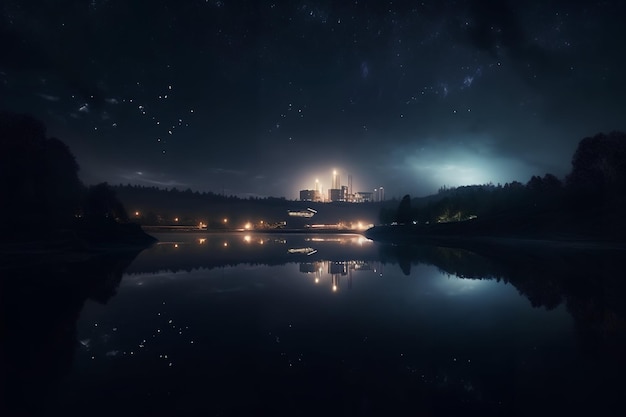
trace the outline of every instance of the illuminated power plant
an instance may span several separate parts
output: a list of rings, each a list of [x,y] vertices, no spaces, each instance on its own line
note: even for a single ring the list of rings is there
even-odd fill
[[[323,196],[322,192],[320,188],[319,182],[316,178],[315,183],[315,189],[311,190],[300,190],[300,201],[320,202],[324,201],[323,200]]]
[[[331,187],[328,191],[326,200],[318,179],[315,180],[315,189],[310,189],[300,190],[300,200],[312,202],[350,202],[355,203],[378,202],[384,201],[384,187],[375,188],[373,192],[369,191],[363,191],[353,192],[352,187],[352,176],[348,175],[348,185],[342,185],[340,176],[337,170],[332,171]]]

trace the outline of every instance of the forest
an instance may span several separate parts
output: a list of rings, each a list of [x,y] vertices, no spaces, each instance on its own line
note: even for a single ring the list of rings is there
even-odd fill
[[[623,212],[626,201],[626,134],[622,132],[612,132],[608,134],[600,133],[581,140],[572,158],[571,172],[562,180],[551,174],[531,177],[526,184],[516,181],[502,185],[475,185],[453,188],[441,188],[436,196],[426,199],[412,199],[407,194],[397,206],[381,209],[380,220],[382,224],[399,224],[428,227],[430,233],[506,234],[549,237],[600,237],[614,239],[623,239],[626,226]]]

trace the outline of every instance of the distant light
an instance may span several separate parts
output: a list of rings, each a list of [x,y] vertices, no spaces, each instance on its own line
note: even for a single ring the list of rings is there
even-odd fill
[[[227,217],[226,219],[225,217],[223,220],[224,223],[227,223],[228,221]]]
[[[223,246],[226,247],[228,247],[228,242],[224,242]]]
[[[137,210],[135,213],[135,216],[139,216],[140,214],[139,210],[138,212]]]
[[[319,282],[319,278],[315,278],[315,283],[318,284]]]
[[[176,216],[174,219],[175,222],[178,222],[179,220],[178,216],[177,218]]]
[[[338,288],[337,289],[337,285],[333,285],[332,290],[334,292],[336,292]]]

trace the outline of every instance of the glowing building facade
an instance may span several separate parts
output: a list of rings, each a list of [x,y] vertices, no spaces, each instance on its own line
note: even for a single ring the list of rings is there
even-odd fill
[[[322,202],[322,197],[321,193],[317,190],[301,190],[300,193],[300,201],[318,202]]]
[[[356,203],[373,202],[377,202],[384,201],[384,187],[375,188],[373,192],[359,192],[353,193],[352,188],[352,176],[348,175],[348,185],[342,185],[340,176],[337,170],[332,170],[331,188],[327,190],[327,200],[324,199],[325,194],[321,188],[318,180],[316,179],[314,189],[300,191],[300,201],[321,202],[325,201],[332,202],[352,202]]]

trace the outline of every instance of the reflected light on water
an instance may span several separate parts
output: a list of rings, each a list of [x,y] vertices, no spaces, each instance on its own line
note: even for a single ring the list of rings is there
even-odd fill
[[[606,353],[622,358],[624,350],[611,338],[587,359],[580,357],[579,339],[585,346],[596,346],[615,332],[623,330],[620,299],[609,305],[603,291],[595,298],[588,298],[578,285],[569,293],[572,281],[566,270],[546,287],[546,280],[565,264],[559,253],[554,269],[525,271],[526,250],[519,255],[520,261],[483,274],[483,258],[466,251],[435,247],[388,247],[356,235],[314,237],[295,234],[222,233],[161,234],[165,240],[141,253],[117,283],[115,297],[104,309],[100,303],[86,301],[67,344],[76,364],[73,373],[63,377],[55,410],[34,415],[53,414],[69,404],[76,404],[69,414],[76,414],[90,404],[110,405],[111,410],[135,397],[132,409],[144,408],[149,394],[150,407],[177,407],[189,400],[189,409],[202,414],[247,414],[231,406],[246,396],[255,400],[265,396],[257,388],[265,384],[291,400],[297,414],[302,404],[320,403],[319,415],[337,397],[344,409],[361,410],[365,393],[372,409],[389,409],[386,414],[395,415],[398,410],[441,403],[446,415],[461,415],[468,410],[477,415],[518,415],[519,398],[524,399],[524,416],[542,408],[544,402],[555,394],[549,409],[558,411],[574,397],[622,404],[623,372],[597,360]],[[108,387],[113,378],[121,383],[118,397],[92,387]],[[56,373],[58,358],[55,329],[49,357]],[[204,386],[215,390],[216,406],[208,410]],[[535,306],[564,301],[563,309],[539,309]],[[323,396],[314,387],[329,382],[330,396]],[[271,397],[259,406],[271,408],[276,404]],[[590,309],[595,318],[591,322],[581,311]],[[590,379],[598,387],[587,397]],[[41,313],[47,314],[51,303],[46,299]],[[599,410],[589,415],[620,415]],[[21,349],[26,350],[35,338],[26,340]],[[513,271],[495,282],[501,271]],[[597,328],[601,328],[602,341],[595,338]],[[136,383],[138,374],[151,376]],[[357,384],[345,384],[344,374]],[[485,276],[492,279],[472,279],[467,276]]]
[[[443,274],[436,282],[436,286],[444,293],[449,296],[455,296],[465,294],[474,293],[478,291],[483,291],[490,288],[493,288],[493,282],[490,286],[490,280],[486,279],[479,279],[461,278],[454,276],[447,276],[447,274]]]

